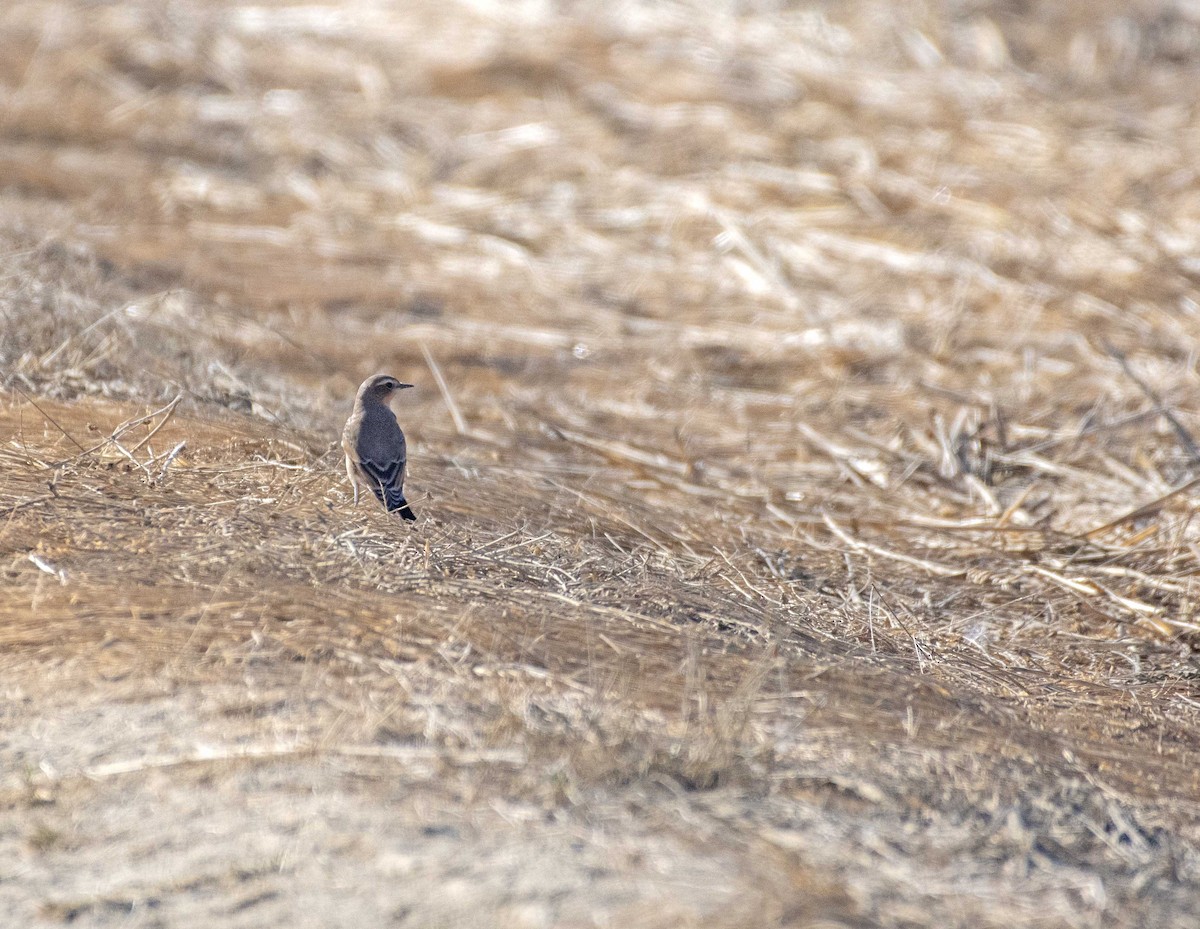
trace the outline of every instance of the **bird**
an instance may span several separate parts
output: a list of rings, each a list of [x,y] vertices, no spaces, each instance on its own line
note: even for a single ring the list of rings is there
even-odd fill
[[[415,515],[404,496],[403,487],[406,470],[406,440],[389,403],[395,391],[414,387],[386,374],[376,374],[363,381],[357,393],[353,409],[344,427],[341,444],[345,454],[346,469],[354,490],[354,504],[357,505],[359,486],[370,489],[389,513],[396,512],[406,520],[416,520]]]

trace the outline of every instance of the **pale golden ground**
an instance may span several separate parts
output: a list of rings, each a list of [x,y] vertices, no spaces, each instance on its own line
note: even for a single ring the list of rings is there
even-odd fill
[[[707,4],[67,3],[15,0],[0,11],[0,664],[0,911],[16,924],[469,927],[1167,926],[1200,923],[1194,501],[1200,198],[1195,166],[1200,24],[1168,4]],[[412,528],[349,498],[335,443],[357,383],[378,369],[419,385],[395,404],[409,441]]]

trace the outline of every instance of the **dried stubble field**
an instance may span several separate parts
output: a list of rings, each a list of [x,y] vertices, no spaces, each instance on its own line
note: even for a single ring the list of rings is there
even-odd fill
[[[0,674],[0,924],[5,926],[456,927],[1159,927],[1200,925],[1200,787],[1195,449],[1200,270],[1200,18],[1177,3],[517,3],[10,0],[0,12]],[[381,368],[420,385],[398,404],[410,438],[412,529],[350,499],[334,443],[357,381]]]

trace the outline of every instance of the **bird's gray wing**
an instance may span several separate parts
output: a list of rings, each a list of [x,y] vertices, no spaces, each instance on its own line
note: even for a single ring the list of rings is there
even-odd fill
[[[406,519],[415,519],[403,493],[403,482],[405,465],[405,461],[395,461],[383,464],[366,459],[360,459],[360,471],[369,479],[372,490],[388,512],[398,511]]]
[[[364,416],[357,437],[356,447],[359,470],[377,496],[389,511],[406,507],[403,491],[406,463],[406,442],[393,414],[385,408],[368,411]]]
[[[406,463],[404,459],[381,461],[364,457],[359,457],[359,467],[372,486],[386,489],[395,488],[398,492],[402,488]]]

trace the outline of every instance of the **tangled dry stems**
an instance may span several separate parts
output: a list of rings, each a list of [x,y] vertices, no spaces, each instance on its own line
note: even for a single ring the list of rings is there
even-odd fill
[[[326,729],[299,720],[288,740],[227,747],[208,759],[187,749],[83,766],[122,778],[163,759],[178,768],[267,763],[288,751],[345,754],[367,771],[456,769],[454,789],[588,815],[599,797],[634,797],[696,838],[728,829],[724,845],[767,898],[762,925],[821,917],[893,924],[1028,925],[1048,912],[1065,925],[1135,925],[1195,912],[1194,686],[1196,249],[1194,51],[1200,28],[1176,7],[1049,4],[1035,11],[858,2],[835,10],[639,5],[551,9],[361,5],[128,4],[76,14],[74,5],[25,0],[0,13],[2,119],[4,435],[0,497],[4,666],[15,674],[53,666],[79,678],[216,686],[262,672],[283,689],[297,674],[340,714]],[[357,379],[380,367],[425,386],[404,410],[423,525],[410,534],[366,507],[349,513],[332,440]]]

